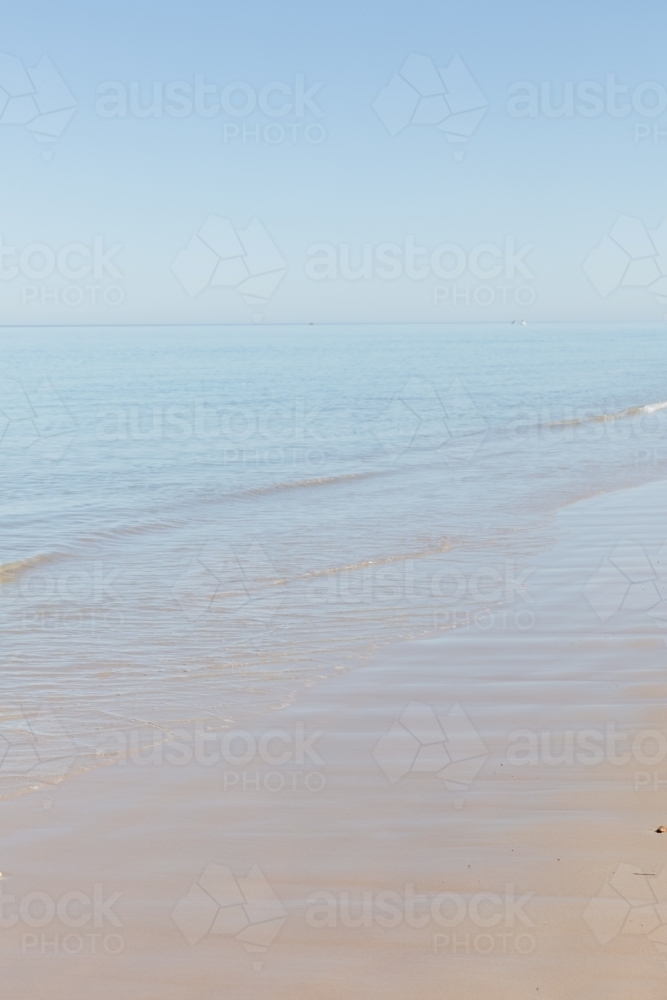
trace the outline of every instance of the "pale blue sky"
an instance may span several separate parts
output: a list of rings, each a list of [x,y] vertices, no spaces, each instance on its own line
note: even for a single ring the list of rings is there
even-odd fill
[[[661,319],[667,305],[648,290],[651,271],[639,287],[621,287],[602,298],[581,265],[621,215],[633,217],[651,231],[667,216],[667,111],[651,116],[651,97],[667,87],[664,45],[667,11],[662,3],[584,5],[569,0],[547,7],[526,2],[312,4],[178,2],[50,3],[38,0],[27,8],[15,5],[4,12],[2,49],[30,70],[47,54],[77,101],[76,113],[57,141],[50,161],[24,125],[0,123],[0,146],[4,194],[0,230],[4,245],[21,249],[36,242],[57,251],[70,242],[92,247],[94,235],[123,247],[112,257],[121,279],[107,273],[99,282],[54,274],[38,280],[23,272],[0,281],[4,323],[135,322],[244,322],[260,316],[266,322],[424,321]],[[225,85],[241,80],[255,93],[274,80],[293,90],[299,74],[307,87],[322,82],[313,100],[321,112],[272,118],[258,110],[241,119],[221,112],[213,116],[101,117],[96,111],[99,86],[106,82],[141,82],[144,102],[153,83],[194,82],[197,73],[216,86],[216,101]],[[435,125],[409,125],[392,137],[373,109],[373,102],[413,51],[443,69],[458,54],[489,105],[467,143],[462,160]],[[191,298],[170,267],[211,213],[228,219],[238,233],[256,216],[278,247],[287,268],[269,298],[246,301],[235,287],[206,287]],[[353,263],[360,261],[363,245],[404,244],[408,236],[430,253],[441,244],[454,244],[466,258],[465,270],[457,279],[383,280],[374,273],[353,282],[339,276],[313,282],[306,272],[309,247],[326,243],[338,266],[348,244]],[[510,87],[516,83],[547,84],[556,104],[568,84],[604,83],[609,74],[631,94],[645,81],[659,86],[646,94],[647,114],[546,117],[513,118],[507,111]],[[530,277],[481,279],[470,270],[469,253],[484,243],[504,249],[509,236],[524,253]],[[299,125],[282,143],[223,141],[223,126],[253,127]],[[305,142],[303,128],[314,124],[322,142]],[[121,288],[106,302],[99,297],[111,283]],[[525,308],[515,302],[516,286],[524,285]],[[479,284],[491,290],[477,293],[488,305],[473,304]],[[488,269],[496,257],[481,257]]]

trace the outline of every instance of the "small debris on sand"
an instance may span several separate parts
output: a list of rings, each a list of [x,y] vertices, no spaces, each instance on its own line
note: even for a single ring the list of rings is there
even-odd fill
[[[667,833],[667,826],[661,825],[663,826],[658,827],[656,831],[654,832],[661,833]]]

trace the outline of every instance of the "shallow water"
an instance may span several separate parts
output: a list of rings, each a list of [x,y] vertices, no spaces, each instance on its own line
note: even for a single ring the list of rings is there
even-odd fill
[[[664,816],[665,634],[654,617],[666,571],[661,556],[667,483],[663,481],[570,504],[553,519],[554,541],[531,559],[532,629],[508,621],[477,632],[472,626],[385,648],[359,670],[332,677],[299,694],[280,714],[254,718],[186,745],[179,735],[161,746],[132,747],[121,763],[64,781],[57,790],[2,803],[5,981],[10,995],[47,996],[54,982],[70,1000],[89,996],[92,981],[107,1000],[125,996],[180,998],[220,997],[221,976],[233,996],[339,998],[353,981],[369,997],[491,996],[503,1000],[548,996],[653,1000],[665,996],[665,840],[654,833]],[[41,939],[25,900],[92,899],[96,887],[117,906],[89,947],[65,910]],[[45,714],[31,722],[57,747],[57,732]],[[228,904],[253,897],[246,920]],[[581,597],[592,585],[599,614]],[[67,760],[64,742],[50,776]]]
[[[284,706],[304,683],[359,664],[380,644],[466,625],[483,627],[507,614],[515,626],[531,628],[527,567],[551,539],[554,512],[584,497],[663,478],[667,471],[667,368],[663,327],[494,326],[392,327],[36,330],[2,334],[3,374],[0,412],[3,542],[0,571],[5,741],[54,761],[53,742],[73,741],[79,760],[96,761],[109,734],[140,722],[157,739],[173,725],[199,719],[218,729],[243,714]],[[68,769],[41,765],[0,770],[1,794],[9,794]]]

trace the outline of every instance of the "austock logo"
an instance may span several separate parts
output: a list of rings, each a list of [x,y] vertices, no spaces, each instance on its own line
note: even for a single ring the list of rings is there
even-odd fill
[[[513,118],[537,118],[541,116],[550,119],[580,117],[586,119],[598,118],[603,115],[616,119],[622,119],[634,113],[644,118],[654,118],[662,114],[667,107],[667,89],[657,81],[645,81],[635,86],[631,92],[628,84],[618,82],[614,72],[606,74],[604,83],[594,80],[574,81],[570,80],[557,84],[550,81],[541,81],[539,85],[531,81],[520,81],[511,85],[508,92],[507,112]],[[648,127],[635,126],[635,142],[651,133]]]
[[[583,918],[603,948],[621,935],[646,936],[661,955],[667,956],[667,865],[660,873],[646,872],[628,864],[620,864],[610,879],[606,881],[597,896],[589,902]],[[664,964],[667,970],[667,959]]]
[[[457,160],[463,159],[463,147],[478,126],[488,107],[488,102],[458,55],[444,68],[438,68],[428,56],[411,53],[389,83],[381,89],[373,105],[375,112],[393,137],[409,125],[433,126],[443,133],[448,142],[457,146],[454,155]]]
[[[655,229],[647,230],[641,220],[621,214],[609,232],[602,239],[598,247],[590,252],[583,265],[583,270],[600,296],[604,298],[622,288],[646,290],[663,309],[667,309],[667,218]]]
[[[266,145],[306,143],[317,146],[326,139],[326,129],[322,123],[311,119],[323,119],[324,113],[315,98],[324,85],[323,80],[308,84],[304,74],[298,72],[293,81],[272,81],[259,87],[237,80],[222,86],[207,82],[203,73],[196,73],[192,84],[184,80],[144,82],[132,81],[127,85],[119,81],[106,81],[97,88],[96,114],[104,119],[133,117],[139,119],[168,117],[176,120],[193,116],[206,120],[222,117],[234,119],[223,123],[222,138],[225,144],[237,140],[243,144]]]
[[[124,276],[113,260],[124,247],[118,243],[105,247],[105,238],[99,233],[86,244],[74,242],[55,247],[42,242],[31,243],[21,248],[5,244],[0,234],[0,282],[13,282],[17,281],[21,305],[62,306],[68,307],[93,306],[117,306],[123,303],[125,296],[123,284]]]
[[[192,621],[200,620],[208,611],[221,613],[241,624],[253,635],[264,632],[282,604],[285,596],[284,585],[260,544],[254,543],[238,555],[229,544],[211,534],[173,586],[173,595],[183,612]]]
[[[236,938],[250,954],[266,952],[284,924],[287,912],[265,877],[255,864],[246,876],[235,877],[229,868],[212,862],[192,885],[187,895],[178,902],[172,913],[172,919],[190,945],[194,946],[210,934]]]
[[[603,623],[619,612],[627,614],[645,613],[660,627],[667,626],[667,543],[651,558],[641,546],[631,541],[625,541],[619,543],[586,583],[583,592],[589,604]]]
[[[372,929],[376,935],[400,926],[430,932],[432,955],[475,954],[479,956],[516,954],[521,955],[532,954],[538,941],[530,931],[534,926],[533,920],[525,910],[533,894],[527,893],[517,897],[514,884],[506,884],[504,896],[494,892],[479,892],[472,896],[464,896],[456,892],[417,894],[413,883],[406,883],[401,889],[359,892],[318,890],[307,897],[305,918],[307,926],[314,929]]]
[[[445,462],[460,463],[470,460],[481,445],[487,430],[487,424],[461,381],[457,379],[441,394],[431,382],[421,378],[411,377],[374,423],[371,430],[390,458],[415,458],[429,451]]]
[[[64,779],[74,764],[77,754],[77,748],[59,720],[48,705],[45,703],[37,707],[16,707],[12,710],[5,707],[5,717],[0,727],[0,784],[9,791],[24,791],[50,785],[57,785]]]
[[[413,700],[377,744],[372,754],[392,785],[410,773],[436,773],[449,791],[462,793],[469,788],[488,756],[488,750],[458,703],[453,706],[446,715],[438,716],[431,706]]]
[[[73,441],[77,431],[77,426],[71,414],[48,380],[43,380],[35,391],[27,392],[20,383],[9,379],[0,380],[0,448],[27,450],[31,456],[57,461],[61,459]]]
[[[18,57],[5,53],[0,53],[0,125],[24,126],[42,146],[42,155],[45,160],[51,159],[54,145],[68,124],[76,110],[76,101],[48,56],[43,56],[34,68],[26,68]]]
[[[4,892],[4,886],[0,884],[0,926],[6,938],[15,930],[20,932],[20,946],[22,954],[51,956],[60,955],[70,958],[79,955],[118,955],[124,951],[125,937],[115,931],[123,928],[123,923],[113,909],[122,896],[122,892],[115,892],[107,896],[104,883],[94,883],[92,891],[83,892],[79,889],[56,895],[42,891],[33,891],[19,895],[15,892]]]
[[[263,306],[276,290],[287,269],[287,264],[261,222],[254,217],[244,229],[235,230],[228,218],[211,214],[186,246],[178,253],[172,265],[172,270],[189,297],[196,297],[206,288],[234,289],[251,306]]]

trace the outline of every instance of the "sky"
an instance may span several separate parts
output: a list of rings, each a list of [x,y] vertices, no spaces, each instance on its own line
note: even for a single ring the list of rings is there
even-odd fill
[[[4,10],[0,61],[0,169],[2,180],[0,279],[1,325],[78,324],[178,324],[541,321],[664,321],[667,310],[667,150],[667,64],[664,59],[665,3],[485,2],[268,2],[77,2],[37,0]]]

